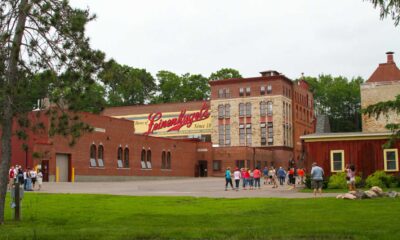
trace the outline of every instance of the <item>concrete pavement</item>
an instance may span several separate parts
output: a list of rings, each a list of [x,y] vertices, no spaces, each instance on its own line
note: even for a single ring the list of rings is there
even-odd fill
[[[162,180],[147,180],[120,182],[77,182],[73,183],[61,182],[57,183],[53,182],[48,183],[44,183],[41,192],[46,193],[76,193],[99,194],[124,195],[137,196],[186,196],[201,197],[224,198],[244,198],[248,197],[269,198],[313,198],[313,193],[302,193],[295,189],[290,190],[288,185],[280,186],[277,188],[272,188],[272,185],[262,185],[260,190],[244,190],[234,191],[230,189],[225,192],[225,178],[220,178],[209,177],[207,178],[189,178]],[[333,197],[338,194],[333,193],[325,193],[322,197]]]

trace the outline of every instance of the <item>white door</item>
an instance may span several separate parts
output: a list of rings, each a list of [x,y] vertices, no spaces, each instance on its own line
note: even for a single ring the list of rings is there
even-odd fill
[[[65,154],[56,154],[56,167],[58,168],[59,174],[59,181],[62,182],[68,182],[69,170],[69,155]]]

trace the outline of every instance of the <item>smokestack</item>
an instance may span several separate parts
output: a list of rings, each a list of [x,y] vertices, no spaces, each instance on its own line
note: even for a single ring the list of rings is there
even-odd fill
[[[386,52],[387,58],[387,63],[390,64],[394,63],[394,61],[393,56],[394,52],[392,52],[388,51],[390,52]]]

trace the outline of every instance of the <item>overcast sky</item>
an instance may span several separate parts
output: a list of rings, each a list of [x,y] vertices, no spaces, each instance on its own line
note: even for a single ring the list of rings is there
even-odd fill
[[[391,19],[379,20],[379,9],[374,9],[371,3],[360,0],[113,0],[70,0],[74,7],[87,8],[97,15],[97,20],[88,25],[87,32],[91,39],[92,47],[104,51],[108,58],[113,58],[119,63],[148,70],[154,75],[160,70],[167,70],[180,74],[188,72],[194,74],[200,73],[208,77],[210,73],[225,67],[237,69],[245,77],[259,76],[259,72],[265,70],[276,70],[293,79],[298,78],[302,72],[309,76],[316,76],[322,73],[351,77],[356,76],[369,77],[380,62],[386,62],[385,51],[395,51],[395,60],[400,67],[400,25],[396,28]]]

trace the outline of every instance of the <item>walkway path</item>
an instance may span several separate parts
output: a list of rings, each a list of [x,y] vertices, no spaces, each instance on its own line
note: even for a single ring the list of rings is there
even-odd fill
[[[150,180],[122,182],[99,182],[53,183],[43,183],[43,189],[39,192],[52,193],[78,193],[101,194],[123,195],[142,196],[183,196],[227,198],[261,197],[288,198],[313,198],[313,193],[301,193],[296,189],[290,190],[288,185],[280,186],[277,188],[272,188],[272,185],[262,185],[260,190],[246,190],[232,191],[231,189],[224,191],[225,180],[222,178],[189,178],[165,180]],[[333,197],[338,194],[333,193],[325,193],[323,197]]]

